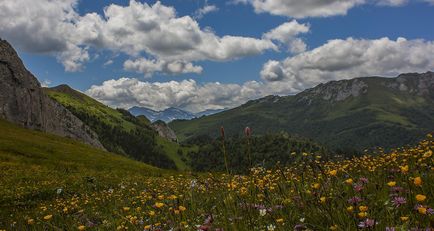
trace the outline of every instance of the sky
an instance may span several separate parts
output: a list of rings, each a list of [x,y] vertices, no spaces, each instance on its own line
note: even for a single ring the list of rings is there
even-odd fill
[[[205,110],[236,107],[249,100],[271,95],[291,95],[328,81],[367,76],[378,76],[393,77],[406,72],[434,71],[434,0],[210,0],[164,0],[160,1],[126,0],[95,1],[91,0],[0,0],[0,38],[8,40],[15,47],[26,66],[44,86],[52,87],[61,84],[66,84],[110,106],[126,108],[140,106],[161,110],[172,106],[194,112]]]

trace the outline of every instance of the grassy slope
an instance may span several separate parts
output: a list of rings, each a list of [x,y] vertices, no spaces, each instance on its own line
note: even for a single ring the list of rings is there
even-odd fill
[[[134,161],[121,156],[103,151],[70,139],[22,128],[0,119],[0,185],[5,186],[0,189],[0,212],[6,207],[12,206],[18,209],[24,204],[29,206],[44,200],[49,200],[55,196],[56,188],[61,188],[71,193],[77,193],[87,186],[86,182],[95,180],[96,184],[92,187],[98,187],[101,182],[106,185],[115,185],[119,183],[124,175],[160,175],[163,171],[140,162]],[[56,182],[55,185],[49,182]]]
[[[109,125],[116,126],[121,126],[125,131],[129,131],[138,125],[126,120],[125,120],[120,112],[99,102],[96,100],[86,95],[71,89],[66,93],[57,91],[53,89],[45,89],[45,91],[48,95],[56,100],[63,105],[67,107],[72,107],[77,110],[83,112],[87,113],[91,115],[97,116],[100,120]],[[168,157],[175,162],[176,166],[179,170],[185,170],[189,168],[181,159],[177,152],[179,145],[173,142],[164,139],[158,136],[156,140],[158,145],[162,146]],[[141,118],[139,118],[140,122],[145,124],[148,122]]]
[[[245,126],[250,126],[256,134],[285,130],[285,131],[302,135],[332,146],[350,146],[358,149],[380,145],[387,147],[399,146],[415,142],[433,129],[434,120],[432,116],[434,113],[432,100],[404,92],[389,90],[379,83],[377,78],[370,78],[365,80],[369,83],[368,93],[362,97],[351,97],[343,101],[332,103],[316,98],[311,105],[307,106],[299,101],[303,94],[278,98],[270,97],[250,102],[237,108],[213,115],[189,121],[173,121],[169,126],[174,129],[181,141],[199,134],[211,134],[217,137],[220,126],[224,126],[227,134],[240,134]],[[383,141],[376,138],[381,136]]]

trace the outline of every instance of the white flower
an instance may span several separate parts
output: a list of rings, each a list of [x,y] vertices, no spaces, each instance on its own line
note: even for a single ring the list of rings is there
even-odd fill
[[[62,188],[58,188],[57,191],[56,191],[59,196],[62,192],[64,190]]]
[[[299,221],[303,223],[305,220],[305,218],[300,218],[300,220]]]
[[[259,212],[260,216],[265,216],[267,212],[267,210],[265,209],[260,209]]]
[[[191,188],[192,188],[196,187],[197,181],[198,180],[194,179],[192,180],[191,181]]]
[[[275,225],[271,224],[267,226],[267,230],[270,231],[274,231],[276,227]]]

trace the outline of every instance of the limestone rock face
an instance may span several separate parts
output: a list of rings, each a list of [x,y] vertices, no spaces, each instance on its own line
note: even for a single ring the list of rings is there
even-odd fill
[[[99,148],[103,148],[96,134],[80,120],[65,108],[44,94],[38,81],[26,68],[11,45],[6,41],[0,39],[0,118],[4,119],[31,129],[39,130],[65,137],[70,137]]]
[[[177,142],[177,137],[174,131],[169,127],[168,127],[166,123],[160,120],[159,120],[151,124],[152,127],[159,135],[160,136],[171,141],[176,142]]]

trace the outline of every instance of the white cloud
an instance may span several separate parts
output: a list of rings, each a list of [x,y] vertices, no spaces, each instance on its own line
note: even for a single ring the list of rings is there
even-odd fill
[[[408,3],[408,0],[380,0],[376,3],[379,5],[392,6],[400,6],[404,5]]]
[[[216,109],[236,107],[251,99],[255,99],[261,97],[272,94],[286,94],[292,90],[281,84],[276,82],[266,84],[262,82],[254,81],[249,81],[242,84],[225,84],[217,82],[211,82],[200,84],[191,79],[179,81],[161,82],[147,82],[132,78],[124,78],[116,80],[110,80],[103,82],[100,86],[95,85],[85,92],[86,94],[106,104],[117,107],[128,108],[135,106],[142,106],[160,110],[170,107],[176,107],[196,112],[208,109]]]
[[[154,5],[150,5],[133,0],[126,6],[112,4],[104,9],[104,15],[91,13],[81,16],[73,9],[77,4],[77,0],[61,0],[57,1],[47,0],[30,1],[26,0],[17,0],[13,1],[5,1],[0,4],[0,34],[17,46],[27,52],[55,54],[67,71],[78,71],[89,59],[88,48],[104,49],[128,54],[134,58],[138,58],[144,54],[162,62],[172,63],[177,62],[186,63],[203,60],[226,61],[259,54],[270,49],[277,49],[276,45],[268,40],[237,36],[218,36],[212,31],[208,29],[202,29],[197,22],[190,16],[177,17],[175,8],[163,5],[159,0]],[[208,12],[214,8],[207,7],[202,13]]]
[[[292,20],[292,21],[284,23],[268,32],[263,35],[263,38],[271,40],[275,40],[279,42],[288,46],[288,50],[293,53],[299,53],[305,51],[307,46],[302,40],[295,37],[300,34],[310,32],[310,26],[307,24],[299,24],[296,20]]]
[[[189,80],[164,82],[155,82],[153,83],[140,81],[136,79],[126,78],[119,78],[121,79],[105,81],[101,86],[93,86],[85,93],[109,105],[127,108],[138,105],[153,108],[157,110],[165,109],[167,107],[175,107],[187,109],[193,111],[200,111],[206,109],[215,109],[227,107],[236,106],[244,102],[257,92],[255,90],[251,91],[248,85],[242,86],[234,84],[207,83],[204,85],[200,85],[193,80]]]
[[[201,66],[196,66],[189,62],[175,61],[169,62],[162,60],[156,60],[154,59],[152,60],[141,58],[134,60],[129,60],[125,61],[124,65],[124,69],[128,71],[134,71],[140,73],[144,73],[146,77],[150,77],[155,72],[160,72],[173,75],[177,74],[194,73],[198,74],[202,73],[203,69]]]
[[[284,16],[294,18],[321,17],[327,17],[341,15],[346,15],[350,9],[362,5],[367,4],[385,6],[390,6],[394,7],[406,5],[410,0],[232,0],[230,4],[250,4],[254,9],[256,13],[268,13],[274,15]],[[426,2],[434,4],[434,0],[415,0],[415,2]]]
[[[201,8],[197,10],[194,14],[194,18],[196,19],[200,19],[204,17],[205,15],[209,13],[218,11],[219,9],[216,5],[208,4],[208,1],[206,0],[205,3],[204,7]]]
[[[434,69],[434,60],[431,56],[434,52],[434,41],[408,40],[401,38],[394,40],[383,38],[372,40],[348,38],[344,40],[338,39],[329,41],[325,44],[315,49],[307,51],[281,61],[271,60],[264,64],[261,74],[264,81],[251,81],[240,84],[232,84],[213,82],[200,84],[193,80],[162,82],[147,82],[132,78],[124,78],[106,81],[100,85],[93,86],[85,93],[103,102],[112,106],[128,108],[136,105],[149,107],[159,110],[169,107],[176,107],[193,111],[199,111],[207,109],[229,108],[237,106],[249,100],[271,95],[283,95],[294,94],[306,89],[328,81],[367,76],[395,76],[401,73],[410,72],[425,72]],[[159,64],[148,60],[150,66]]]
[[[2,0],[0,6],[0,35],[25,51],[29,52],[51,54],[55,55],[59,61],[64,65],[66,71],[76,71],[81,70],[83,64],[89,60],[89,55],[87,49],[75,42],[75,27],[74,23],[79,19],[79,15],[75,12],[74,8],[78,0],[60,0],[56,1],[44,0],[33,1],[21,0],[8,1]]]
[[[251,4],[257,13],[262,13],[266,12],[275,15],[286,16],[295,18],[318,17],[325,17],[339,15],[343,15],[347,14],[348,10],[358,5],[363,4],[367,1],[365,0],[236,0],[232,3],[240,3]]]
[[[388,76],[395,76],[400,73],[409,72],[423,72],[434,69],[434,61],[433,57],[434,49],[434,42],[421,40],[407,40],[403,38],[399,38],[395,41],[388,38],[384,38],[372,40],[349,38],[345,40],[338,39],[329,41],[325,44],[317,48],[286,59],[282,61],[276,61],[272,60],[265,63],[261,72],[261,76],[264,80],[272,82],[277,81],[289,86],[288,88],[300,91],[305,89],[327,81],[375,75]]]

